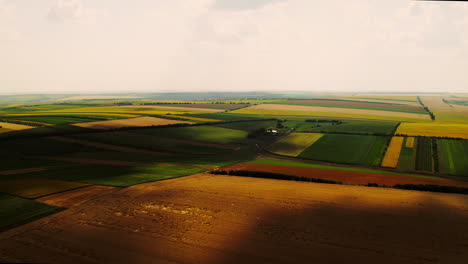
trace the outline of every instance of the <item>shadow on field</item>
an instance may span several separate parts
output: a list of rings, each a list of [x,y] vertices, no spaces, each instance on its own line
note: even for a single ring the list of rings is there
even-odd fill
[[[292,186],[300,186],[279,181],[242,178],[223,176],[202,175],[131,187],[93,200],[79,206],[35,222],[0,234],[0,262],[19,261],[25,262],[64,263],[393,263],[465,263],[468,258],[468,220],[467,197],[462,195],[431,194],[420,192],[306,183],[310,188],[293,191]],[[324,196],[315,196],[306,193],[314,190]],[[322,188],[334,192],[322,192]],[[355,188],[349,193],[346,188]],[[403,198],[391,199],[397,195]],[[373,195],[361,195],[367,192]],[[282,185],[288,185],[284,190]]]

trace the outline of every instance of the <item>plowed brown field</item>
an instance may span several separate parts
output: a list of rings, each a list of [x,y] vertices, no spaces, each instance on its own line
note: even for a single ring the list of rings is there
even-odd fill
[[[468,259],[467,241],[468,231],[468,196],[365,187],[322,184],[202,174],[160,182],[139,185],[119,190],[93,199],[64,211],[31,223],[0,233],[0,262],[61,263],[328,263],[369,263],[392,264],[396,263],[415,264],[439,263],[462,264]]]
[[[395,176],[356,172],[340,171],[328,170],[324,169],[306,168],[285,166],[253,164],[245,163],[238,164],[223,168],[223,170],[238,170],[261,171],[279,173],[307,177],[325,179],[329,180],[340,181],[346,184],[358,184],[365,185],[369,183],[375,183],[382,185],[392,186],[396,184],[428,184],[452,186],[468,187],[468,182],[440,179],[431,179],[415,177]]]

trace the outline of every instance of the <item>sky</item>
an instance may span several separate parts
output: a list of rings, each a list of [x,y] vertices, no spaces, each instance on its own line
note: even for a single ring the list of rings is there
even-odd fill
[[[410,1],[404,0],[169,0],[0,0],[0,93],[60,93],[165,92],[228,91],[266,91],[427,92],[468,92],[468,3]]]

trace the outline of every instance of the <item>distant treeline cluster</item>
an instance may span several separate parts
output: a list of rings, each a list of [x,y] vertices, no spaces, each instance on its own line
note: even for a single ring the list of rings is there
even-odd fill
[[[215,175],[219,175],[242,176],[247,177],[262,178],[284,180],[298,181],[305,182],[323,183],[330,184],[343,184],[342,182],[317,178],[298,176],[286,174],[268,172],[260,171],[238,170],[213,170],[209,172]],[[379,185],[375,183],[369,183],[363,186],[373,187],[390,188],[409,190],[412,190],[434,192],[450,193],[463,194],[468,194],[468,188],[452,186],[435,185],[421,184],[398,184],[391,186]]]
[[[425,110],[426,111],[428,112],[431,118],[431,120],[435,120],[435,116],[429,109],[422,101],[420,97],[418,96],[417,98],[419,102],[423,107]]]

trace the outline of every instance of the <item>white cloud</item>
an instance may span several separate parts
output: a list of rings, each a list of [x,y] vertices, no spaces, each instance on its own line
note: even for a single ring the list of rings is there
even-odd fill
[[[0,1],[0,42],[9,42],[18,40],[22,38],[22,35],[17,28],[15,24],[16,15],[16,11],[14,6],[10,4]]]
[[[260,8],[273,3],[278,2],[282,2],[286,0],[216,0],[213,5],[214,8],[224,10],[247,10]]]

